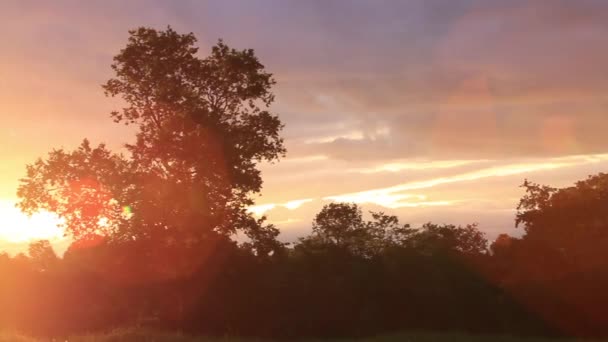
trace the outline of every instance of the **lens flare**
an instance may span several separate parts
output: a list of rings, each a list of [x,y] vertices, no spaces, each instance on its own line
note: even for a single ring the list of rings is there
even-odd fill
[[[122,213],[125,218],[129,218],[133,215],[133,211],[131,207],[128,205],[126,205],[122,207]]]

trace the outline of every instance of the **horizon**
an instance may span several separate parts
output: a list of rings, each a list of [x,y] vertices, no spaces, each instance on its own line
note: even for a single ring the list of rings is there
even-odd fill
[[[608,5],[599,1],[559,2],[441,1],[383,2],[381,6],[359,1],[346,6],[337,2],[181,2],[177,4],[162,2],[111,2],[79,4],[67,1],[39,4],[10,1],[1,4],[0,35],[7,46],[0,69],[0,196],[2,215],[14,215],[0,229],[0,250],[23,251],[29,240],[45,238],[64,248],[67,242],[44,221],[28,220],[7,208],[16,202],[17,181],[25,175],[25,167],[54,148],[74,149],[87,136],[94,144],[105,142],[113,151],[122,151],[122,144],[133,141],[133,129],[113,122],[108,115],[121,102],[104,96],[100,85],[112,76],[112,57],[123,45],[130,29],[143,25],[163,30],[168,24],[179,32],[194,32],[199,39],[199,55],[206,55],[218,38],[238,49],[252,48],[276,81],[276,103],[270,108],[283,122],[287,157],[276,163],[262,165],[263,190],[251,212],[265,216],[281,230],[280,240],[289,241],[309,233],[314,213],[331,201],[355,202],[367,210],[382,210],[416,226],[426,222],[463,224],[477,223],[490,240],[502,232],[520,236],[523,231],[514,228],[515,208],[524,191],[519,187],[525,179],[562,188],[608,168],[608,142],[605,137],[608,78],[602,64],[608,55],[603,39],[608,31]]]

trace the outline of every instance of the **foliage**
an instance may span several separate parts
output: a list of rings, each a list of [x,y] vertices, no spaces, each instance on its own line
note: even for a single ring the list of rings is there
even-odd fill
[[[416,247],[422,250],[426,250],[426,253],[437,253],[438,251],[453,252],[461,252],[467,254],[484,254],[487,250],[487,241],[483,233],[478,230],[477,225],[473,224],[464,227],[452,225],[440,225],[429,223],[423,225],[413,238],[411,242]]]
[[[123,178],[129,174],[130,164],[124,157],[112,153],[102,144],[94,148],[86,138],[77,150],[68,153],[62,149],[52,150],[46,160],[39,159],[33,164],[27,166],[27,173],[18,191],[18,195],[21,199],[19,205],[22,210],[30,214],[42,209],[58,214],[65,221],[64,226],[69,234],[76,240],[85,239],[97,235],[111,236],[120,232],[118,228],[126,222],[122,214],[121,203],[125,203],[130,186],[128,179]]]
[[[608,321],[601,312],[608,302],[604,289],[608,284],[608,260],[605,255],[608,248],[608,174],[600,173],[578,182],[572,186],[559,189],[526,181],[523,186],[527,192],[519,203],[516,222],[525,229],[525,235],[519,239],[502,235],[492,246],[494,267],[490,277],[497,279],[502,287],[518,300],[525,303],[546,321],[568,334],[587,335],[605,335]]]
[[[103,86],[107,95],[121,97],[127,107],[110,113],[115,122],[137,125],[136,142],[126,145],[128,156],[115,154],[102,145],[93,148],[86,139],[76,151],[53,150],[46,160],[41,159],[29,166],[19,189],[20,207],[28,213],[43,209],[56,213],[64,219],[67,232],[78,241],[104,236],[114,240],[155,239],[166,244],[195,245],[215,234],[229,236],[242,229],[260,252],[267,254],[281,246],[276,241],[277,229],[251,217],[246,208],[253,203],[252,195],[261,191],[262,179],[257,164],[262,161],[275,161],[286,152],[280,134],[283,126],[277,116],[267,110],[275,98],[271,90],[276,81],[268,74],[251,49],[240,51],[230,48],[221,39],[206,58],[198,57],[194,34],[179,34],[170,28],[164,31],[143,28],[131,31],[127,46],[115,57],[112,67],[116,75]]]
[[[57,265],[58,261],[58,257],[50,244],[48,240],[41,240],[30,243],[28,250],[29,257],[30,257],[32,262],[39,271],[48,271]]]
[[[464,227],[449,225],[440,225],[428,223],[417,229],[413,228],[408,224],[401,225],[397,217],[380,212],[370,212],[372,220],[366,222],[363,218],[362,211],[355,203],[331,203],[324,206],[314,219],[312,226],[312,235],[306,238],[301,238],[299,243],[295,245],[296,250],[310,248],[336,248],[357,255],[367,257],[377,256],[387,248],[394,247],[410,247],[424,253],[431,254],[442,252],[461,252],[467,254],[484,254],[487,249],[487,242],[483,233],[478,230],[476,225],[468,225]]]
[[[583,264],[589,262],[608,248],[608,174],[601,173],[578,182],[573,186],[560,189],[543,186],[526,181],[523,186],[526,190],[526,194],[519,203],[517,216],[517,223],[524,226],[526,233],[526,241],[534,242],[559,251],[569,263]]]

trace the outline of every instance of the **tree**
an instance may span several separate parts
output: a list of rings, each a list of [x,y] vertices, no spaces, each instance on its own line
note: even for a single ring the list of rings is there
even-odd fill
[[[362,211],[356,204],[342,203],[331,203],[324,206],[320,212],[314,217],[312,228],[313,234],[317,235],[323,240],[340,247],[347,247],[352,244],[357,236],[364,234],[365,224],[362,217]]]
[[[74,153],[54,149],[46,160],[41,159],[29,166],[19,188],[20,208],[29,213],[42,209],[54,212],[64,219],[68,233],[78,240],[99,234],[123,241],[146,238],[157,238],[168,244],[183,243],[191,246],[211,235],[229,236],[239,230],[245,231],[254,243],[260,241],[265,253],[278,234],[277,229],[253,218],[245,209],[254,203],[253,195],[261,191],[262,181],[258,162],[277,160],[286,153],[280,133],[283,126],[277,116],[267,110],[275,98],[271,90],[275,82],[251,49],[240,51],[230,48],[221,39],[206,58],[197,57],[196,39],[193,34],[179,34],[169,27],[164,32],[142,27],[131,31],[127,46],[115,57],[112,67],[116,75],[103,86],[107,95],[121,97],[127,107],[110,113],[115,122],[138,125],[135,143],[125,145],[129,156],[114,154],[102,145],[92,148],[87,140]]]
[[[26,177],[22,179],[18,192],[20,208],[29,215],[41,209],[56,213],[65,220],[66,232],[72,236],[76,241],[90,239],[95,236],[118,236],[119,232],[127,234],[127,221],[122,209],[134,188],[132,183],[134,176],[130,173],[133,163],[120,155],[112,153],[102,144],[94,148],[86,138],[78,149],[68,153],[62,149],[57,149],[50,152],[46,160],[40,159],[27,167]]]
[[[484,254],[487,250],[487,241],[483,233],[477,228],[477,225],[473,224],[464,226],[446,225],[441,225],[430,223],[426,223],[421,228],[416,231],[415,235],[411,238],[410,242],[414,248],[429,254],[448,252],[457,252],[467,254]]]
[[[331,203],[324,206],[320,212],[315,216],[312,226],[312,235],[299,241],[298,248],[316,249],[330,247],[347,251],[356,255],[368,257],[380,254],[388,245],[401,243],[413,232],[408,225],[400,225],[397,217],[380,212],[370,212],[372,220],[364,221],[362,211],[356,203]]]
[[[517,207],[516,225],[525,229],[525,235],[518,239],[502,237],[493,244],[494,261],[496,266],[495,275],[508,292],[535,312],[547,322],[570,334],[583,335],[605,334],[608,321],[603,313],[608,301],[604,289],[608,284],[608,262],[606,256],[608,245],[608,174],[600,173],[567,187],[557,188],[534,183],[526,180],[522,186],[526,190]]]
[[[503,233],[498,235],[496,239],[494,240],[490,246],[490,250],[493,256],[498,257],[502,257],[512,248],[515,243],[517,243],[517,239],[514,238],[507,234]]]
[[[526,243],[535,245],[539,248],[550,249],[559,254],[561,258],[578,267],[605,267],[605,258],[597,257],[603,255],[608,247],[608,174],[601,173],[578,182],[573,186],[558,189],[533,183],[526,180],[523,185],[526,191],[525,196],[520,201],[516,218],[516,224],[524,227],[526,234],[523,239]]]
[[[34,242],[30,243],[28,250],[28,254],[32,262],[38,270],[43,271],[47,271],[53,267],[58,263],[58,258],[53,248],[48,240],[39,240]]]

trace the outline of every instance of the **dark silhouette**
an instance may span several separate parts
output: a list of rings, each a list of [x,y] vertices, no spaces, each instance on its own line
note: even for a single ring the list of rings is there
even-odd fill
[[[608,297],[603,289],[608,283],[608,174],[601,173],[578,182],[574,186],[558,189],[536,184],[526,181],[523,186],[527,192],[520,202],[516,219],[517,224],[523,227],[526,234],[519,240],[502,235],[492,244],[494,273],[492,277],[499,280],[502,288],[537,315],[564,333],[578,335],[606,335],[608,331],[608,317],[602,313],[608,302]]]
[[[276,229],[252,218],[245,209],[253,203],[252,196],[261,190],[262,180],[257,165],[259,161],[274,161],[284,154],[283,140],[279,135],[282,125],[278,117],[266,110],[275,98],[270,89],[275,82],[251,50],[238,51],[230,48],[221,41],[212,48],[211,55],[203,59],[196,56],[195,37],[191,34],[181,35],[169,28],[165,31],[142,28],[132,31],[127,45],[114,59],[112,67],[116,75],[103,86],[107,95],[121,97],[127,105],[124,109],[110,113],[115,122],[138,125],[135,143],[127,144],[128,157],[113,153],[101,145],[93,148],[86,139],[76,151],[53,150],[47,158],[30,165],[18,191],[21,200],[20,207],[27,212],[44,209],[57,213],[65,219],[68,233],[78,241],[102,236],[115,241],[154,240],[158,249],[182,243],[185,248],[214,239],[215,235],[227,237],[238,231],[245,231],[258,253],[267,254],[277,247],[274,237],[279,233]]]
[[[271,89],[274,81],[251,50],[235,51],[220,41],[206,58],[198,58],[194,35],[142,28],[132,31],[127,46],[116,56],[112,67],[117,75],[103,86],[108,95],[122,97],[127,107],[112,113],[114,121],[138,126],[135,142],[127,145],[128,156],[112,153],[104,145],[92,146],[86,139],[76,151],[53,150],[48,157],[29,166],[19,189],[20,206],[26,213],[42,209],[60,214],[74,242],[61,259],[46,240],[31,244],[28,255],[0,256],[0,328],[51,336],[106,330],[122,326],[143,326],[211,335],[234,335],[291,338],[311,336],[359,336],[409,330],[456,331],[502,334],[608,336],[607,297],[608,273],[608,174],[599,174],[568,188],[557,189],[524,182],[527,194],[521,201],[516,219],[526,232],[522,239],[502,235],[490,245],[476,225],[460,226],[428,223],[416,228],[399,222],[398,217],[371,211],[369,221],[357,204],[333,203],[326,205],[312,221],[312,233],[289,246],[277,241],[278,230],[245,211],[263,185],[257,162],[276,160],[286,152],[280,134],[282,123],[266,108],[275,100]],[[245,232],[250,240],[240,245],[231,238],[238,231]]]

